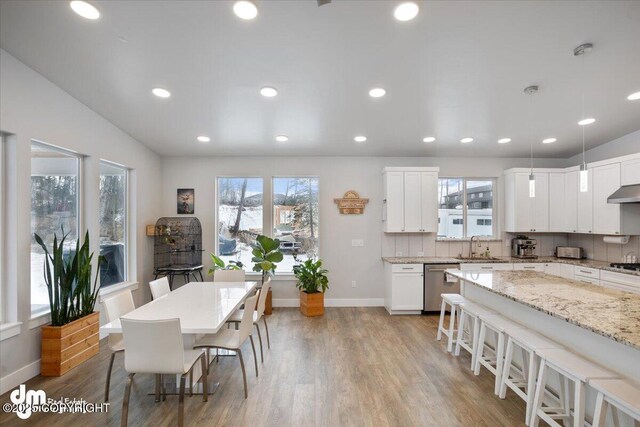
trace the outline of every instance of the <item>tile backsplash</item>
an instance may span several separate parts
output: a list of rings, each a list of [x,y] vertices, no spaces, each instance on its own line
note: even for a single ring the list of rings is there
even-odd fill
[[[582,247],[587,258],[592,259],[610,262],[621,262],[623,256],[630,253],[640,256],[640,236],[631,236],[628,243],[623,245],[604,243],[602,235],[596,235],[572,234],[568,236],[568,245]]]
[[[399,234],[383,233],[382,240],[382,256],[407,256],[412,257],[419,256],[420,251],[424,256],[447,257],[454,257],[462,254],[466,256],[469,252],[469,241],[448,241],[436,240],[435,234],[405,233]],[[567,245],[567,234],[528,234],[528,237],[538,239],[538,245],[535,252],[542,257],[552,255],[557,245]],[[501,240],[483,241],[479,251],[483,252],[488,246],[492,256],[509,256],[511,252],[510,246],[511,240],[515,235],[508,233],[504,233]]]

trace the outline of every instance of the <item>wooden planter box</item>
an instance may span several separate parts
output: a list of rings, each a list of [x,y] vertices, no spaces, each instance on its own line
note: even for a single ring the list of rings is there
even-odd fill
[[[306,316],[311,317],[324,315],[324,293],[319,292],[317,293],[311,293],[311,294],[301,291],[300,294],[300,312]]]
[[[271,315],[272,313],[272,292],[271,288],[268,292],[267,297],[265,303],[265,309],[264,314],[267,315]]]
[[[99,350],[99,313],[95,312],[63,326],[42,326],[41,331],[41,376],[60,376],[97,354]]]

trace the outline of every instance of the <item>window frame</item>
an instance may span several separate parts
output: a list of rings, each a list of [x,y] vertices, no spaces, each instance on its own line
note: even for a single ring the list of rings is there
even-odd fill
[[[463,187],[462,201],[463,237],[459,238],[451,237],[438,237],[436,233],[436,241],[468,241],[473,236],[469,236],[467,231],[468,223],[467,213],[469,208],[467,203],[474,198],[468,197],[467,190],[467,181],[492,181],[492,189],[487,193],[491,194],[492,200],[492,217],[491,215],[492,236],[480,236],[480,240],[499,240],[500,231],[498,227],[497,217],[498,205],[496,194],[497,194],[498,177],[478,177],[472,176],[468,177],[462,176],[439,176],[438,180],[453,179],[457,179],[462,180],[462,189]],[[438,197],[438,212],[440,209],[440,201]],[[437,217],[440,218],[439,212]]]
[[[270,189],[269,202],[270,206],[269,211],[269,237],[273,238],[274,220],[273,216],[274,206],[273,200],[274,182],[275,179],[290,178],[313,178],[317,179],[318,185],[318,207],[317,211],[318,227],[320,230],[320,204],[321,198],[320,175],[294,175],[272,175],[270,181]],[[319,232],[316,237],[318,241],[317,246],[317,254],[318,258],[321,258],[321,241]],[[282,272],[281,275],[288,276],[286,275],[293,276],[293,271]],[[278,274],[276,268],[276,277]]]
[[[219,245],[219,234],[218,230],[219,214],[219,195],[218,190],[219,178],[253,178],[262,179],[263,185],[263,214],[262,223],[263,234],[273,239],[273,197],[274,179],[279,178],[317,178],[318,182],[318,224],[320,224],[320,206],[321,196],[320,175],[298,175],[294,174],[286,175],[262,175],[240,174],[223,174],[215,176],[214,189],[215,194],[214,213],[214,253],[218,255]],[[280,272],[276,269],[275,276],[282,280],[295,279],[294,272]],[[259,276],[260,274],[253,271],[251,265],[245,267],[245,271],[248,276]],[[318,233],[318,257],[320,257],[322,248],[320,237]]]
[[[121,164],[104,159],[99,159],[99,167],[104,164],[110,167],[121,169],[124,171],[125,190],[124,203],[125,216],[124,233],[124,262],[125,272],[123,281],[104,286],[100,282],[99,286],[100,290],[108,289],[114,286],[132,282],[130,275],[132,265],[131,254],[132,252],[129,246],[132,239],[130,234],[132,229],[131,225],[130,200],[130,175],[131,169]],[[98,183],[98,197],[100,197],[100,189]],[[98,218],[98,227],[100,227],[100,218]],[[100,244],[98,235],[98,251]],[[99,177],[103,174],[99,172]],[[98,216],[100,216],[100,211],[98,211]]]
[[[78,166],[77,185],[76,191],[77,195],[76,209],[77,209],[78,238],[82,238],[82,232],[85,228],[84,213],[84,160],[85,156],[75,151],[34,139],[30,139],[30,150],[35,145],[75,158]],[[31,309],[31,278],[30,276],[29,287],[29,297],[30,319],[42,318],[50,314],[50,309],[48,306],[46,309],[35,312]],[[30,152],[29,162],[30,174],[30,180],[33,175],[31,168],[31,160],[34,158]],[[30,234],[34,231],[31,229]],[[31,266],[31,262],[28,264]]]

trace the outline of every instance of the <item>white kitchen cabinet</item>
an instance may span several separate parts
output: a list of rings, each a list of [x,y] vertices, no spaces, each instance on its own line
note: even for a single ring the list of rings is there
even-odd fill
[[[600,285],[600,270],[595,268],[579,266],[575,265],[574,268],[574,280],[593,284]]]
[[[545,270],[545,264],[543,263],[514,263],[513,266],[513,270],[524,271],[531,271],[544,272]]]
[[[563,278],[573,280],[574,278],[574,266],[570,264],[560,264],[560,276]]]
[[[606,270],[600,270],[600,284],[606,287],[640,294],[640,276],[636,276],[629,274],[619,273]]]
[[[545,263],[544,266],[544,273],[547,274],[562,277],[562,275],[561,268],[562,264],[556,263]]]
[[[437,202],[438,168],[400,168],[390,167],[383,170],[383,187],[384,191],[383,212],[383,231],[395,233],[428,232],[437,232]]]
[[[480,272],[487,271],[504,271],[513,270],[513,263],[468,263],[466,264],[460,264],[460,270],[463,271]]]
[[[423,264],[391,264],[385,263],[385,280],[386,284],[385,303],[385,307],[390,314],[420,314],[423,308],[423,293],[424,287]]]
[[[596,234],[606,234],[613,235],[620,234],[621,228],[621,205],[607,203],[607,198],[614,192],[620,188],[620,181],[621,173],[620,162],[607,165],[594,167],[592,174],[593,179],[592,183],[593,189],[593,232]]]
[[[565,172],[553,172],[549,174],[549,232],[567,232],[566,225],[565,216],[567,213],[565,210]]]
[[[627,185],[640,184],[640,159],[625,161],[621,163],[621,185]]]
[[[578,199],[577,226],[577,232],[589,234],[593,233],[593,170],[588,168],[588,191],[584,192],[579,191],[579,185],[577,189]]]
[[[507,232],[545,232],[549,231],[549,173],[538,171],[534,169],[535,183],[535,197],[529,197],[529,172],[519,171],[507,171],[505,174],[505,227]]]
[[[383,178],[384,201],[383,202],[383,223],[385,232],[400,232],[404,231],[404,172],[398,171],[389,171],[384,173]]]
[[[579,177],[579,171],[569,171],[564,174],[564,212],[554,211],[554,214],[560,215],[560,217],[564,224],[562,229],[566,232],[577,233],[578,207]]]

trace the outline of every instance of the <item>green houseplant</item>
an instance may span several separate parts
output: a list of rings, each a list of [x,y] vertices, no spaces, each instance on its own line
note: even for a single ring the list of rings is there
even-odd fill
[[[296,285],[300,292],[300,311],[305,315],[310,317],[324,315],[324,294],[329,287],[327,274],[328,270],[322,268],[322,260],[308,259],[301,264],[294,266],[294,273],[298,281]]]
[[[252,262],[254,262],[253,271],[262,273],[262,285],[268,276],[273,276],[277,267],[277,264],[282,261],[284,257],[280,249],[280,241],[277,239],[272,239],[264,235],[259,235],[253,248],[252,255],[253,255]],[[266,301],[265,314],[271,315],[272,311],[272,292],[269,290]]]
[[[101,264],[105,259],[99,255],[94,282],[91,279],[93,255],[90,251],[90,243],[88,230],[85,235],[84,242],[80,245],[80,240],[76,241],[75,252],[64,255],[64,244],[69,234],[64,234],[59,241],[55,233],[51,252],[39,235],[34,234],[35,242],[41,246],[45,254],[44,271],[44,279],[47,287],[50,306],[51,324],[42,327],[41,342],[42,346],[41,359],[41,375],[46,376],[59,376],[98,353],[99,347],[99,313],[94,311],[99,289],[97,281]]]
[[[241,270],[243,266],[244,266],[242,262],[238,261],[230,260],[226,265],[224,260],[214,254],[210,254],[211,259],[213,263],[213,267],[208,270],[208,275],[215,275],[215,271],[220,270]]]

